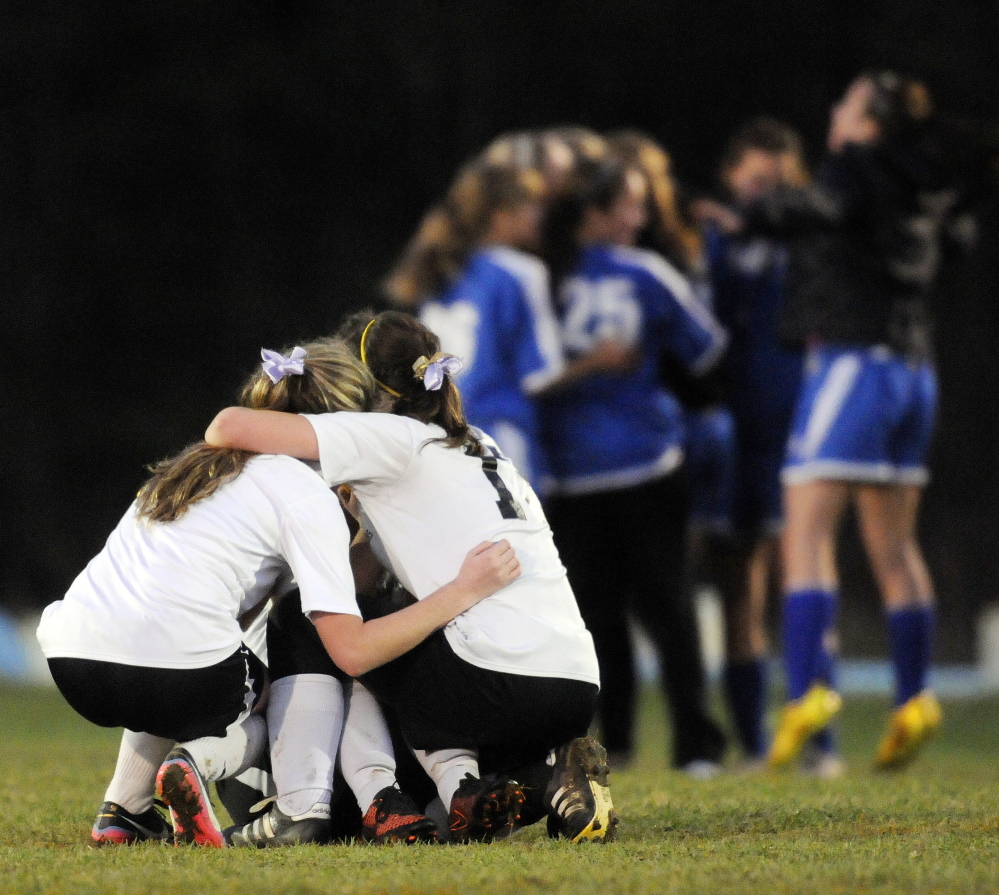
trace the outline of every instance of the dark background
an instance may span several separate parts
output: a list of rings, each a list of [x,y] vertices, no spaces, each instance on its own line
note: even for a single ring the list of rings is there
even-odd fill
[[[342,312],[376,300],[378,281],[429,202],[438,197],[458,164],[504,130],[577,122],[601,129],[630,125],[646,129],[669,147],[682,180],[709,189],[720,146],[735,126],[752,114],[775,113],[801,129],[814,160],[820,153],[830,104],[860,68],[886,64],[926,79],[943,111],[975,142],[994,143],[999,101],[999,2],[900,0],[721,3],[704,0],[580,0],[576,2],[380,2],[187,0],[85,3],[9,1],[0,14],[0,304],[3,322],[2,501],[4,526],[0,605],[17,611],[55,600],[101,545],[145,476],[144,466],[199,438],[216,410],[230,402],[264,346],[276,348],[331,331]],[[993,594],[999,568],[995,403],[999,372],[993,360],[997,278],[995,172],[981,168],[982,241],[976,256],[947,264],[936,303],[943,406],[922,527],[941,602],[941,658],[966,659],[972,655],[974,614]],[[882,651],[877,602],[853,538],[846,541],[846,650],[854,654]]]

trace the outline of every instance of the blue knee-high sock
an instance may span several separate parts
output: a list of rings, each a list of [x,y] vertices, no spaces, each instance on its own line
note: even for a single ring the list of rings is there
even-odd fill
[[[825,648],[824,641],[827,632],[832,629],[835,618],[836,597],[834,593],[820,588],[809,588],[790,592],[784,600],[782,633],[787,691],[789,700],[797,699],[805,694],[814,681],[826,679],[830,673],[831,659]]]
[[[752,758],[764,756],[767,747],[764,727],[767,681],[765,658],[732,661],[726,665],[724,671],[724,681],[726,698],[736,731],[746,756]]]
[[[889,610],[887,616],[890,649],[896,683],[895,705],[900,706],[926,688],[931,655],[931,645],[934,627],[934,609],[929,606],[908,606],[901,608]]]

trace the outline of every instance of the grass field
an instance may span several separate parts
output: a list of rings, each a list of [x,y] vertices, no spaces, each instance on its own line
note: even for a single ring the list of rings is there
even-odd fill
[[[697,783],[667,770],[662,713],[651,693],[645,694],[642,716],[642,752],[633,769],[612,774],[613,795],[623,821],[619,840],[606,846],[578,846],[546,840],[541,824],[499,844],[456,847],[305,846],[264,852],[199,850],[153,844],[102,850],[88,848],[89,827],[113,768],[119,732],[95,728],[73,714],[54,690],[0,687],[0,713],[4,734],[0,786],[0,893],[165,893],[363,893],[485,895],[612,893],[904,893],[999,892],[999,699],[947,702],[944,731],[915,768],[897,777],[877,776],[866,770],[888,706],[884,700],[849,700],[841,726],[850,774],[838,781],[817,781],[794,776],[749,779],[730,776]]]

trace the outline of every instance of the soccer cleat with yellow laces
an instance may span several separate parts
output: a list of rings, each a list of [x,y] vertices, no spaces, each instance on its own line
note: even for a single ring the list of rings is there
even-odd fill
[[[924,743],[937,733],[942,719],[942,710],[935,696],[928,690],[924,690],[896,709],[890,718],[889,729],[880,744],[875,757],[874,766],[876,770],[897,770],[906,766],[916,757]]]
[[[833,690],[822,683],[816,683],[800,698],[787,703],[782,711],[767,760],[767,765],[772,769],[783,769],[798,757],[804,745],[812,735],[825,728],[841,708],[842,698]]]

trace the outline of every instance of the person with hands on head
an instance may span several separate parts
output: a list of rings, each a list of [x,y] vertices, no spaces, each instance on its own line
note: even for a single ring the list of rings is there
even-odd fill
[[[784,536],[785,584],[783,631],[788,697],[767,759],[773,768],[792,765],[810,735],[826,726],[842,704],[832,681],[833,660],[829,647],[838,602],[837,535],[848,505],[854,504],[864,545],[884,604],[896,689],[895,708],[874,759],[875,768],[889,771],[909,764],[939,727],[942,711],[928,684],[934,617],[934,587],[917,539],[918,510],[928,477],[926,459],[934,422],[937,382],[933,365],[927,300],[939,265],[942,244],[961,197],[934,124],[929,94],[922,84],[889,71],[873,71],[855,78],[832,110],[825,157],[813,183],[802,188],[779,188],[751,205],[742,216],[746,230],[785,240],[789,246],[788,299],[779,327],[786,343],[806,348],[805,374],[791,429],[783,473],[787,525]]]

